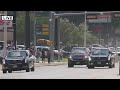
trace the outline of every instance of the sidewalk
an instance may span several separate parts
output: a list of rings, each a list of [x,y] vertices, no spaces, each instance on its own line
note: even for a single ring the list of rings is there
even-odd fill
[[[67,63],[68,62],[51,62],[49,65],[48,62],[43,63],[40,61],[39,63],[35,63],[36,68],[37,67],[42,66],[54,66],[63,65]]]

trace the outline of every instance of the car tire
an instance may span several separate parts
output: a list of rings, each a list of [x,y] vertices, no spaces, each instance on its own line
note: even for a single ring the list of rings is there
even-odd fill
[[[8,73],[12,73],[12,70],[8,70]]]
[[[69,64],[68,62],[68,67],[74,67],[74,65],[73,64]]]
[[[3,73],[7,73],[7,70],[3,70]]]
[[[26,72],[30,72],[30,68],[28,68],[27,67]]]
[[[110,68],[114,67],[110,64],[109,67]]]
[[[95,67],[93,66],[88,65],[88,67],[87,65],[88,69],[93,69]]]

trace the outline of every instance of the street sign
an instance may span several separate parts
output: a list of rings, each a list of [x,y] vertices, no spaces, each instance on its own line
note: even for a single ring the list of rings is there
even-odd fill
[[[47,24],[42,24],[42,28],[48,28],[50,26]]]
[[[48,35],[50,33],[48,32],[42,32],[43,35]]]
[[[86,18],[89,19],[97,19],[97,15],[87,15]]]
[[[120,17],[120,13],[116,13],[115,12],[114,17]]]
[[[42,31],[45,32],[47,31],[48,33],[49,28],[42,28]]]
[[[42,27],[43,35],[48,35],[49,27],[49,25],[47,24],[42,24]]]
[[[89,19],[88,22],[91,23],[111,23],[111,15],[97,15],[97,19]]]
[[[0,28],[3,28],[4,26],[5,21],[7,26],[8,27],[12,27],[13,25],[12,20],[2,20],[2,16],[0,16]]]

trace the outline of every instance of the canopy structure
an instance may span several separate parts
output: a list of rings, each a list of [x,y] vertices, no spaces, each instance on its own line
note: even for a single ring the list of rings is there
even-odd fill
[[[54,45],[54,41],[49,40],[45,39],[37,39],[37,42],[42,43],[44,43],[48,45]]]

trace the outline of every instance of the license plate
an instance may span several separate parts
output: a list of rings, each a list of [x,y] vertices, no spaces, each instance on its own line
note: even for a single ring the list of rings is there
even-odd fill
[[[18,65],[13,65],[13,68],[16,68],[17,66]]]
[[[80,62],[76,62],[76,64],[80,64]]]
[[[99,64],[101,64],[101,62],[96,63]]]

